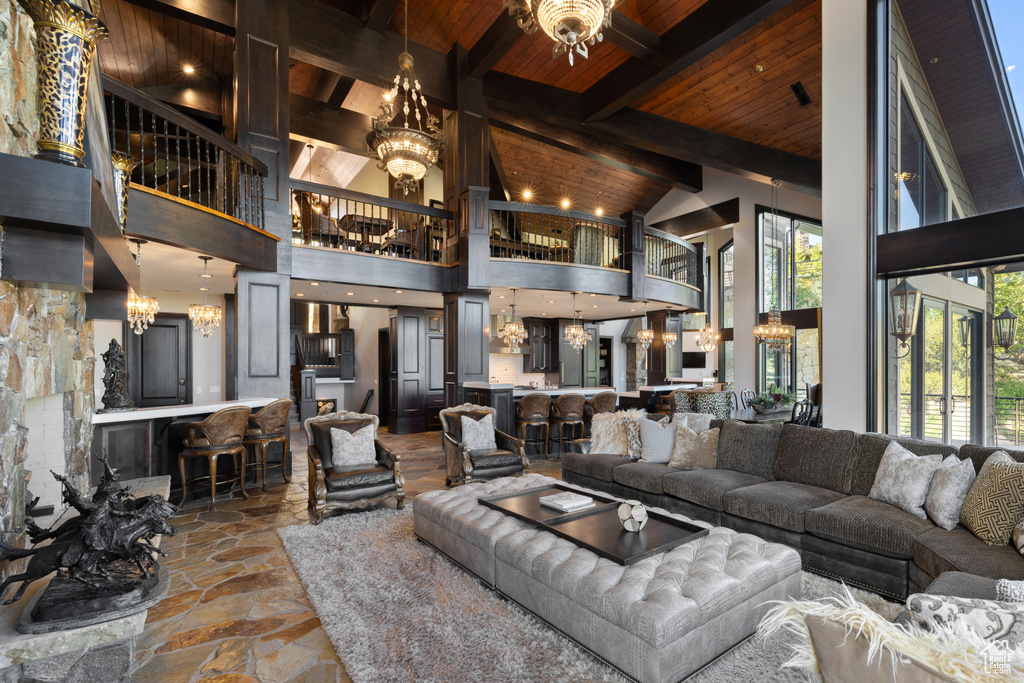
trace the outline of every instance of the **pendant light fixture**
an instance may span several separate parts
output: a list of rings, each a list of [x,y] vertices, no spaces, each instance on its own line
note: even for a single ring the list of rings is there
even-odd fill
[[[516,313],[516,294],[517,288],[511,288],[513,295],[513,301],[511,306],[512,314],[511,320],[505,323],[498,335],[507,346],[515,348],[520,346],[524,342],[527,337],[527,333],[522,321],[515,321]]]
[[[642,318],[642,329],[637,332],[637,338],[644,351],[648,350],[652,344],[654,337],[654,331],[647,328],[647,301],[644,301],[644,314]]]
[[[758,325],[754,327],[754,334],[756,342],[765,346],[770,350],[781,351],[787,351],[791,348],[791,344],[796,333],[795,326],[782,324],[778,292],[776,287],[776,300],[772,302],[767,325]],[[773,227],[778,215],[778,188],[781,182],[777,179],[771,178],[771,206],[770,213]]]
[[[155,319],[155,315],[160,311],[156,298],[139,295],[132,291],[129,296],[127,306],[127,319],[136,335],[141,335]],[[132,238],[128,240],[136,245],[136,253],[135,258],[136,264],[140,271],[140,289],[141,287],[141,245],[147,243],[143,239]]]
[[[436,163],[444,148],[443,133],[438,127],[438,120],[429,111],[418,80],[413,72],[414,60],[408,50],[408,0],[405,0],[403,27],[405,49],[398,59],[400,70],[394,79],[392,88],[384,97],[384,102],[380,107],[380,114],[372,120],[372,129],[367,136],[367,143],[370,149],[380,160],[378,168],[385,170],[396,179],[396,187],[402,187],[406,196],[426,174],[428,169]],[[404,123],[400,127],[395,109],[400,87],[403,93],[403,105]],[[415,113],[416,127],[410,127],[410,111]]]
[[[670,351],[678,339],[678,334],[674,332],[668,331],[662,332],[662,340],[665,346],[667,352],[669,349]],[[668,306],[669,312],[671,316],[671,306]]]
[[[698,348],[707,353],[715,348],[718,335],[713,334],[710,324],[707,319],[707,312],[700,312],[695,315],[701,315],[705,317],[705,326],[699,330],[696,342]]]
[[[534,33],[539,26],[556,44],[553,50],[553,58],[557,59],[563,53],[568,54],[569,63],[573,66],[573,51],[584,58],[588,58],[588,46],[603,41],[603,28],[611,26],[613,10],[619,0],[503,0],[502,5],[528,35]]]
[[[208,305],[207,295],[209,290],[209,280],[212,276],[208,272],[208,262],[213,258],[208,256],[197,257],[204,262],[204,272],[200,277],[204,278],[203,285],[199,290],[204,293],[204,304],[191,304],[188,313],[189,317],[192,321],[194,329],[202,334],[203,338],[209,338],[220,325],[222,318],[222,312],[220,307]]]
[[[592,341],[592,337],[590,333],[585,330],[582,324],[582,319],[580,315],[580,311],[576,310],[576,296],[577,292],[573,292],[573,317],[572,324],[566,326],[564,333],[564,341],[568,342],[578,353],[588,342]],[[576,321],[579,315],[579,322]]]

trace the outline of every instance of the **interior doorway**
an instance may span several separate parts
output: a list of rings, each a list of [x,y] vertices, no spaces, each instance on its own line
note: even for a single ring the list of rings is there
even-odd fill
[[[614,377],[612,356],[613,338],[602,336],[599,340],[598,358],[599,364],[599,386],[611,387],[614,386]]]
[[[124,330],[128,368],[129,395],[138,407],[166,406],[192,403],[191,349],[189,318],[182,314],[157,314],[154,321],[142,335],[135,335],[126,323]]]
[[[389,427],[388,419],[390,402],[390,332],[386,326],[378,330],[378,390],[377,413],[379,417],[381,427]]]

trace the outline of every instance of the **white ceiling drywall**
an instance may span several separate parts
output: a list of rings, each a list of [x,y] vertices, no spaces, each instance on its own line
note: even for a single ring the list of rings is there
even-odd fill
[[[141,256],[141,283],[143,294],[149,291],[197,291],[202,285],[203,262],[199,258],[199,253],[152,242],[142,245]],[[209,274],[214,277],[209,278],[210,293],[233,293],[235,289],[234,273],[236,264],[220,259],[211,259],[209,263]],[[131,251],[135,253],[135,244]]]

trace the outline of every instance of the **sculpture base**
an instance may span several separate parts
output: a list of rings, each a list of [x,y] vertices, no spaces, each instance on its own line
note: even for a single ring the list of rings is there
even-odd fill
[[[54,577],[46,587],[38,592],[21,613],[17,625],[17,630],[22,633],[45,633],[81,627],[124,617],[149,608],[161,600],[169,589],[169,570],[158,562],[155,575],[146,575],[132,563],[120,561],[109,566],[113,579],[105,581],[99,587],[93,587],[76,580]]]

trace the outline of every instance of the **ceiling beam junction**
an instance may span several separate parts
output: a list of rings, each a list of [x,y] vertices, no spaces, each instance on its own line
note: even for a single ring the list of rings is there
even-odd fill
[[[738,223],[740,219],[740,206],[739,197],[711,206],[667,219],[651,224],[650,227],[657,229],[682,238],[693,237],[707,232]]]
[[[525,35],[515,19],[503,12],[496,19],[468,53],[469,57],[469,69],[468,76],[472,78],[481,78],[496,65],[509,50]]]
[[[384,30],[399,4],[400,0],[370,0],[369,4],[364,13],[364,19],[366,28],[379,32]]]
[[[661,39],[659,35],[641,25],[618,11],[614,11],[611,24],[603,33],[606,40],[638,59],[650,62],[659,57],[661,52]]]
[[[163,15],[167,16],[229,36],[235,36],[236,13],[235,0],[125,0],[129,3]]]

